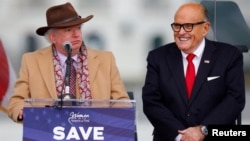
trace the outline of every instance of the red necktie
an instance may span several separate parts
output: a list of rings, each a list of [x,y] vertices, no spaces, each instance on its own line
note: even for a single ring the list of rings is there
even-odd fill
[[[76,95],[76,71],[74,65],[74,61],[75,60],[71,59],[71,63],[70,78],[70,93],[74,95]]]
[[[191,94],[193,86],[195,79],[195,69],[194,65],[192,61],[195,56],[194,54],[190,54],[187,56],[188,64],[186,72],[186,81],[187,95],[189,99],[191,96]]]

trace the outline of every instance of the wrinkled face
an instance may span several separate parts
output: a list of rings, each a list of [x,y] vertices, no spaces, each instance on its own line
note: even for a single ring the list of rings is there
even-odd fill
[[[73,26],[64,28],[58,28],[54,29],[50,32],[48,36],[50,41],[54,44],[58,51],[67,56],[67,52],[64,49],[63,45],[65,41],[70,41],[72,45],[72,55],[74,55],[78,52],[80,47],[81,47],[82,43],[82,36],[81,25],[75,25],[77,26]]]
[[[174,25],[176,31],[174,31],[174,39],[179,49],[186,53],[191,53],[195,51],[200,44],[202,40],[206,35],[207,34],[210,27],[210,23],[206,21],[202,8],[197,4],[189,4],[183,6],[179,8],[175,15],[174,19],[174,23],[172,25],[172,29]]]

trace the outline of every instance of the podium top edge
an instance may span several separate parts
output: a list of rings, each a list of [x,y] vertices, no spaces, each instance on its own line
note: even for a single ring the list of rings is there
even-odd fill
[[[24,102],[28,103],[33,102],[59,102],[61,101],[66,102],[64,101],[68,102],[66,101],[71,102],[109,102],[124,103],[134,103],[137,101],[133,100],[122,100],[106,99],[62,99],[64,100],[58,99],[34,99],[30,98],[32,99],[24,99]]]
[[[104,99],[24,99],[25,105],[25,107],[70,107],[92,107],[111,107],[115,108],[124,107],[135,107],[135,100],[122,100]]]

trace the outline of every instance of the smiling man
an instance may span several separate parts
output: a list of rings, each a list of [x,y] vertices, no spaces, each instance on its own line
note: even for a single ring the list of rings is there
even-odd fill
[[[177,10],[174,17],[174,21],[171,25],[173,32],[175,42],[167,44],[149,52],[147,59],[147,70],[145,83],[142,89],[143,110],[145,114],[154,127],[153,136],[153,141],[200,141],[205,140],[208,133],[207,125],[232,125],[245,107],[245,90],[243,66],[243,56],[240,50],[229,44],[212,41],[207,39],[206,36],[210,28],[210,24],[207,11],[204,6],[198,3],[186,3]]]

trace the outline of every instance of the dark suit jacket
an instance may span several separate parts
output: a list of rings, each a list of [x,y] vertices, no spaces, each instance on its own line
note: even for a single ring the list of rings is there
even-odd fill
[[[228,44],[210,41],[206,39],[204,52],[200,62],[191,98],[189,101],[187,97],[185,85],[185,80],[182,57],[181,51],[178,48],[175,43],[168,44],[149,52],[147,60],[148,63],[145,84],[142,89],[143,109],[145,114],[154,127],[154,136],[160,141],[173,141],[178,134],[177,130],[184,129],[188,127],[203,124],[203,125],[222,124],[233,124],[245,106],[245,92],[243,66],[243,56],[239,49]]]

